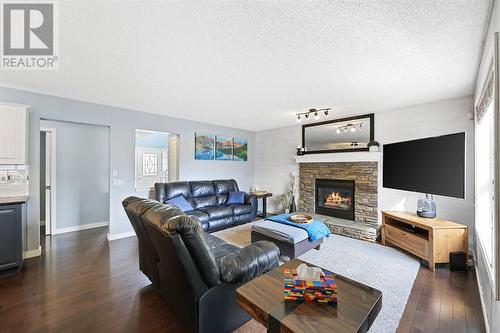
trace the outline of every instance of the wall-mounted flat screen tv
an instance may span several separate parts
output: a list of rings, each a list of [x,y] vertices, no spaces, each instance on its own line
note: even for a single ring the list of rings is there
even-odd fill
[[[461,198],[465,197],[465,133],[453,134],[383,145],[383,187],[416,192]]]

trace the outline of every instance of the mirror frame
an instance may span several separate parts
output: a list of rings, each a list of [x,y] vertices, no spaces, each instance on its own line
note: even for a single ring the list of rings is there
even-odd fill
[[[370,141],[374,141],[374,112],[369,114],[365,114],[357,116],[350,117],[331,120],[313,123],[307,124],[302,125],[302,147],[305,147],[305,132],[306,128],[311,127],[319,126],[327,124],[337,123],[342,122],[367,118],[369,118],[370,126]],[[303,154],[333,153],[348,152],[370,151],[368,147],[363,148],[343,149],[316,150],[310,151],[304,151]]]

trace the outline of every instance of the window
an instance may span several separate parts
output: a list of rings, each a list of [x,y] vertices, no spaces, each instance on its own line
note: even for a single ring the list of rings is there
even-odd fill
[[[167,133],[142,130],[136,130],[135,141],[136,171],[136,190],[148,190],[154,187],[154,184],[158,182],[167,182],[177,180],[177,142],[178,136]]]
[[[494,103],[490,102],[483,114],[481,119],[478,119],[476,126],[476,186],[477,190],[476,197],[476,229],[480,244],[491,270],[493,268],[494,260],[494,233],[495,211],[495,201],[494,197],[495,185],[495,172],[494,159],[495,153],[494,136],[495,132],[494,115]]]
[[[158,163],[158,155],[155,153],[144,153],[143,151],[142,155],[143,165],[143,170],[142,172],[144,176],[155,176],[157,175]],[[162,171],[163,171],[166,165],[162,163]]]

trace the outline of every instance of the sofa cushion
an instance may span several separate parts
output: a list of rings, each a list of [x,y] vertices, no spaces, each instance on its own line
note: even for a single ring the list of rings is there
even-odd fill
[[[230,205],[231,209],[232,209],[235,216],[238,215],[253,213],[252,212],[253,209],[251,205],[248,205],[238,204],[236,205]]]
[[[228,201],[227,199],[227,204],[243,204],[245,200],[245,192],[239,191],[231,191],[233,192],[229,192]]]
[[[192,181],[190,182],[191,192],[191,196],[194,197],[200,197],[204,196],[215,195],[215,192],[213,184],[211,181]]]
[[[187,215],[196,219],[201,223],[204,223],[209,221],[209,217],[208,214],[202,211],[196,210],[190,210],[192,211],[187,211],[185,212]]]
[[[233,215],[233,210],[228,206],[216,206],[218,207],[214,207],[202,208],[201,210],[209,215],[209,219],[212,220],[228,217],[232,217]]]
[[[190,202],[187,201],[183,195],[179,195],[179,196],[166,200],[165,203],[168,204],[174,205],[178,207],[184,212],[193,210],[193,208]]]
[[[212,207],[217,206],[217,199],[215,195],[207,195],[209,196],[193,197],[192,199],[194,206],[195,209],[200,209],[206,207]]]
[[[165,196],[164,201],[178,196],[182,195],[188,199],[191,195],[190,186],[188,182],[173,182],[169,183],[165,183]]]
[[[234,223],[234,218],[231,216],[229,216],[224,218],[212,220],[209,221],[209,226],[208,230],[209,232],[213,232],[225,229],[233,225]]]
[[[217,200],[217,204],[219,205],[223,205],[227,203],[228,198],[228,194],[218,194],[217,196],[216,194]]]
[[[239,251],[241,249],[240,248],[232,244],[227,243],[219,245],[213,248],[215,258],[218,263],[219,263],[222,258],[228,255],[234,254],[234,253]]]
[[[238,191],[238,187],[236,181],[232,179],[228,179],[230,180],[214,180],[213,183],[215,190],[216,194],[218,195],[223,194],[227,194],[230,192],[234,191]]]
[[[212,248],[215,248],[224,244],[228,244],[225,241],[215,236],[210,234],[206,234],[206,238],[209,244]]]

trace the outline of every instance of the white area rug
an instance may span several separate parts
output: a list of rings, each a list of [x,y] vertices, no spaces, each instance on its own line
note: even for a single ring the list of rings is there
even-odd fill
[[[418,260],[397,250],[389,247],[336,235],[333,235],[323,241],[320,251],[312,250],[299,257],[301,259],[377,289],[382,292],[382,308],[370,330],[371,333],[387,333],[396,331],[403,313],[420,265]],[[250,232],[254,222],[214,233],[218,237],[241,247],[250,244]]]

